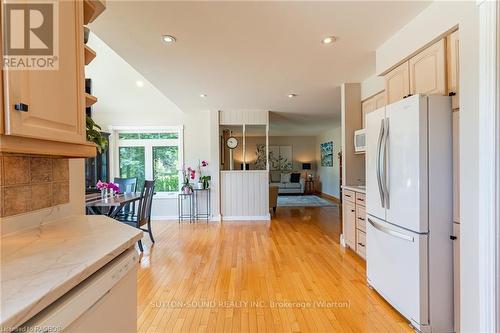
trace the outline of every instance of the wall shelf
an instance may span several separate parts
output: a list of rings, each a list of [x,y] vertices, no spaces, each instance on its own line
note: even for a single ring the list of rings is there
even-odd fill
[[[104,0],[84,0],[84,25],[86,25],[94,21],[106,8],[106,1]]]
[[[85,93],[85,103],[86,107],[90,107],[91,106],[97,102],[97,97],[91,95],[87,93]]]
[[[96,52],[89,47],[90,46],[85,45],[84,48],[84,53],[85,65],[91,64],[90,63],[96,56]]]

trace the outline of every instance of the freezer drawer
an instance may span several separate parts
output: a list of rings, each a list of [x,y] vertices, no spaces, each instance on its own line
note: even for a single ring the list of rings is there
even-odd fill
[[[366,238],[367,276],[369,284],[418,329],[422,331],[426,331],[425,327],[429,324],[428,273],[428,235],[414,233],[390,224],[368,214],[366,226]]]

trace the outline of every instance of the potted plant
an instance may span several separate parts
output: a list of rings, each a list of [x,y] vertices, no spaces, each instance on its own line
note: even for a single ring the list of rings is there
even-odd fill
[[[199,174],[200,174],[198,185],[199,184],[199,189],[208,189],[210,184],[209,183],[211,179],[211,176],[207,175],[203,175],[203,168],[205,168],[208,166],[208,162],[204,160],[198,165]]]
[[[185,194],[189,194],[193,192],[193,188],[190,182],[190,180],[194,180],[196,176],[196,172],[193,168],[189,167],[187,169],[183,168],[182,173],[183,171],[183,184],[181,188],[181,191]]]
[[[108,144],[108,140],[104,137],[102,136],[101,131],[100,133],[101,128],[100,126],[96,124],[90,116],[86,116],[86,139],[87,141],[95,143],[98,151],[100,153],[104,150],[105,150]]]

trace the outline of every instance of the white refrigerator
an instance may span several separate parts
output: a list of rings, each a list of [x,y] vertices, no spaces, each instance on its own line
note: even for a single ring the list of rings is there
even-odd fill
[[[366,115],[366,179],[367,233],[366,254],[368,283],[397,310],[408,319],[413,327],[422,332],[453,332],[453,280],[452,224],[452,110],[450,97],[415,95],[379,109]]]

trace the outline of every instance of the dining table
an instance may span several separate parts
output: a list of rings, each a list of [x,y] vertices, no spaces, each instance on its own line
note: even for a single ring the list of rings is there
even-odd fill
[[[139,192],[132,192],[128,193],[117,194],[113,196],[109,195],[109,196],[102,197],[100,193],[94,193],[88,194],[85,196],[87,212],[92,215],[107,215],[108,217],[115,218],[122,210],[127,204],[134,203],[142,198],[142,194]]]

